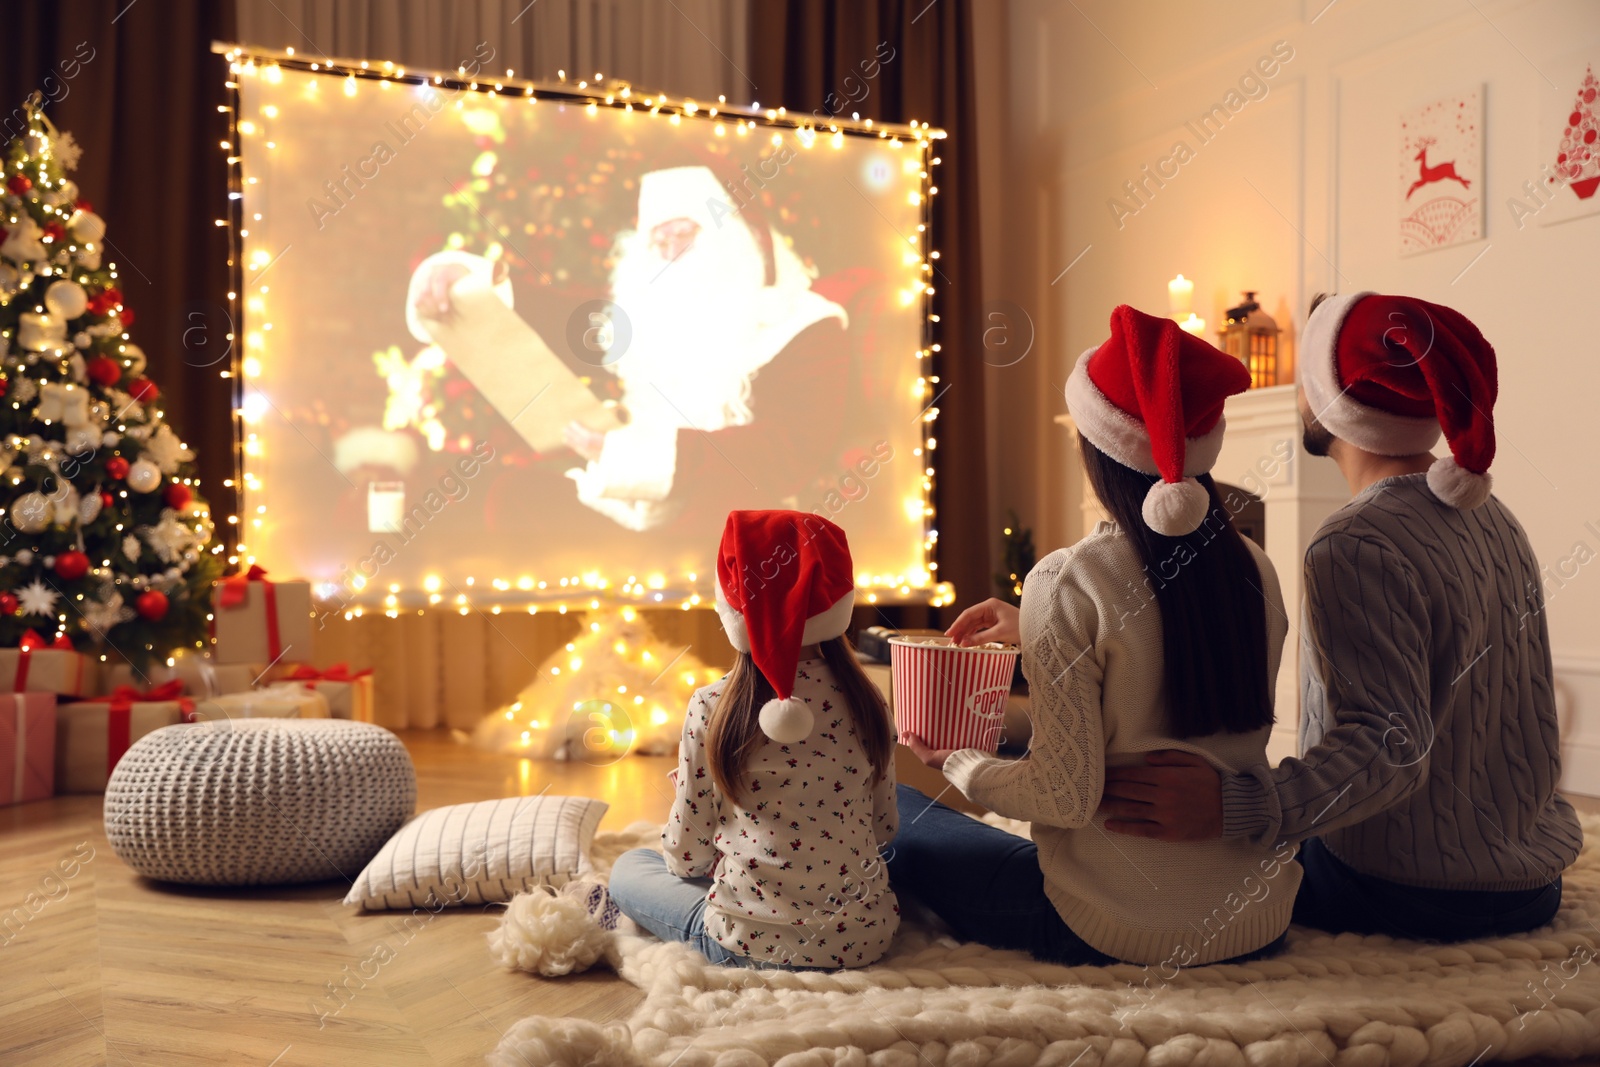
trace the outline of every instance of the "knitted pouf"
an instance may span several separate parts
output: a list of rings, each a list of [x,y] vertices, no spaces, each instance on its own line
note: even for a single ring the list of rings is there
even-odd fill
[[[355,876],[412,813],[416,797],[415,772],[407,751],[396,735],[377,725],[345,720],[227,719],[161,728],[136,741],[116,765],[104,794],[105,831],[113,852],[138,874],[161,881],[220,886],[299,883]]]

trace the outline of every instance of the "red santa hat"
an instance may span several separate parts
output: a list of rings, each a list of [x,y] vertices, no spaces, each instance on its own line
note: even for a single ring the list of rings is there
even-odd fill
[[[814,717],[805,704],[792,696],[801,647],[842,635],[849,628],[854,604],[853,567],[845,534],[837,525],[815,514],[784,510],[732,511],[726,521],[717,561],[717,610],[732,645],[750,656],[777,695],[759,711],[760,728],[773,740],[785,744],[801,741],[811,733]]]
[[[1066,402],[1078,428],[1086,439],[1122,465],[1162,478],[1148,492],[1141,510],[1145,521],[1156,533],[1178,537],[1196,530],[1204,520],[1210,497],[1194,477],[1210,470],[1219,455],[1224,431],[1223,405],[1228,396],[1247,390],[1251,376],[1240,360],[1181,330],[1173,319],[1157,318],[1122,304],[1111,313],[1111,338],[1081,355],[1066,385]]]
[[[1436,459],[1426,474],[1429,487],[1443,503],[1467,510],[1487,501],[1493,484],[1488,469],[1496,453],[1492,411],[1498,393],[1495,351],[1470,321],[1453,309],[1414,298],[1359,292],[1327,297],[1309,317],[1302,336],[1301,378],[1313,416],[1328,432],[1370,453],[1406,457],[1431,450],[1443,432],[1452,455]]]

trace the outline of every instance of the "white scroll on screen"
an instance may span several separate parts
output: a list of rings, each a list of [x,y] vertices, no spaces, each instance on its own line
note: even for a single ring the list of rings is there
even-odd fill
[[[499,298],[488,281],[470,275],[457,281],[449,290],[453,312],[444,319],[422,318],[430,337],[531,448],[544,453],[564,448],[563,430],[572,421],[596,432],[606,432],[622,425],[614,408],[601,401],[530,326]]]

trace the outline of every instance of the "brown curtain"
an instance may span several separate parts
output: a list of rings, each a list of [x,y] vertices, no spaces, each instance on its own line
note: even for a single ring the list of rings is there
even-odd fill
[[[128,333],[148,357],[148,374],[161,388],[167,417],[196,454],[203,488],[222,534],[234,506],[232,491],[222,484],[233,476],[232,385],[218,374],[229,367],[227,232],[214,224],[227,204],[226,170],[219,142],[227,136],[223,60],[209,52],[211,40],[230,40],[234,30],[234,5],[210,0],[79,0],[69,3],[29,0],[6,5],[6,31],[0,39],[0,135],[7,143],[21,129],[23,100],[36,90],[44,96],[46,114],[82,146],[82,158],[72,177],[106,223],[106,261],[117,263],[120,285],[137,318]]]
[[[939,578],[955,583],[959,602],[941,613],[948,619],[961,607],[993,594],[985,465],[984,364],[980,345],[982,290],[977,205],[976,101],[971,0],[760,0],[752,5],[749,78],[758,85],[758,99],[782,104],[791,112],[856,113],[876,121],[926,121],[949,132],[934,173],[939,192],[932,206],[932,246],[941,253],[934,279],[935,340],[943,346],[934,372],[941,375],[934,502],[939,533]],[[924,612],[903,610],[893,613],[904,626],[924,623]]]

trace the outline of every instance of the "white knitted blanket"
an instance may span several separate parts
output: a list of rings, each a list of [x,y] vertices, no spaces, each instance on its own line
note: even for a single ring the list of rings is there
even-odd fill
[[[646,991],[646,999],[624,1024],[532,1016],[513,1027],[489,1061],[495,1067],[532,1064],[566,1067],[1023,1067],[1027,1065],[1143,1067],[1464,1067],[1536,1057],[1567,1059],[1600,1057],[1600,818],[1584,817],[1585,848],[1565,877],[1564,903],[1552,926],[1528,935],[1447,946],[1291,929],[1286,953],[1254,964],[1193,967],[1171,977],[1134,965],[1066,968],[974,944],[959,945],[913,922],[903,923],[890,956],[874,967],[844,972],[778,972],[716,967],[683,945],[619,936],[612,959],[622,977]],[[602,872],[626,848],[656,845],[659,828],[637,823],[623,832],[596,836],[596,861]]]

